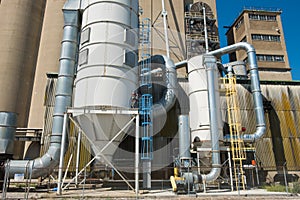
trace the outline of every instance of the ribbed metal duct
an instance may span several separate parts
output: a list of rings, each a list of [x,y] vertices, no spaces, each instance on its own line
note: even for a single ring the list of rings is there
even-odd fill
[[[0,156],[1,158],[4,154],[5,155],[11,158],[14,152],[14,138],[16,129],[17,121],[17,114],[12,112],[0,112]]]
[[[75,10],[63,10],[65,23],[64,29],[64,33],[62,43],[62,48],[60,62],[60,67],[56,92],[55,101],[55,105],[53,119],[53,123],[51,139],[49,149],[43,156],[36,159],[27,161],[25,160],[13,160],[8,163],[8,168],[10,176],[12,177],[16,174],[20,174],[31,175],[31,178],[35,178],[40,177],[49,173],[54,167],[58,165],[60,153],[62,134],[63,122],[64,114],[66,111],[67,107],[71,106],[73,83],[76,59],[77,48],[78,40],[78,26],[79,12]]]

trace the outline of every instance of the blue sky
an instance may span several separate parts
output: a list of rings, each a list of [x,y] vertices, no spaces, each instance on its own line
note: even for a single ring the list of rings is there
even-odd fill
[[[300,0],[216,0],[217,4],[218,19],[219,27],[219,31],[221,43],[221,48],[227,45],[225,34],[227,29],[222,27],[231,25],[238,15],[242,10],[244,6],[248,7],[265,8],[277,8],[282,9],[281,20],[282,18],[283,28],[287,49],[290,67],[292,68],[292,74],[293,80],[300,80],[300,19],[299,10]],[[295,26],[296,23],[299,26]]]

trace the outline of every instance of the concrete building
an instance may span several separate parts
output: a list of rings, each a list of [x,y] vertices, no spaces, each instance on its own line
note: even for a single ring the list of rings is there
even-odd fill
[[[240,42],[247,42],[253,45],[257,52],[257,57],[261,80],[292,80],[289,64],[281,18],[282,10],[266,10],[248,9],[244,9],[234,22],[226,33],[228,42],[229,45]],[[230,61],[237,60],[247,60],[247,55],[243,52],[239,52],[230,55]]]
[[[204,17],[203,11],[203,7],[205,7],[208,33],[208,46],[209,50],[213,50],[219,48],[219,42],[218,27],[216,3],[216,0],[204,0],[200,1],[196,0],[175,0],[171,1],[165,1],[165,8],[167,12],[168,34],[170,50],[170,55],[174,62],[178,62],[199,54],[203,54],[205,51]],[[153,0],[140,0],[140,6],[142,9],[140,19],[147,18],[151,19],[152,29],[152,54],[166,54],[164,31],[163,27],[162,8],[161,1]],[[186,72],[185,68],[177,70],[179,77],[186,77]]]

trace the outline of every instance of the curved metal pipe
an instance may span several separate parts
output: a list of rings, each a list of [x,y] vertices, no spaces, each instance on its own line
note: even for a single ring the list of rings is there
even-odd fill
[[[178,92],[177,85],[177,81],[176,68],[174,63],[171,59],[166,56],[161,56],[164,58],[166,70],[166,78],[167,88],[163,96],[159,101],[158,104],[160,104],[164,107],[166,111],[169,111],[174,105],[176,100],[177,90]]]
[[[225,54],[227,54],[240,50],[245,50],[247,53],[250,72],[251,86],[251,90],[254,102],[254,109],[256,117],[256,131],[252,134],[244,134],[243,139],[247,142],[254,142],[258,140],[265,134],[266,128],[264,113],[263,104],[260,86],[260,82],[259,78],[257,62],[256,57],[256,52],[254,48],[251,44],[245,42],[241,42],[213,51],[209,52],[208,55],[213,55],[217,57],[219,57]]]
[[[12,176],[15,174],[23,174],[32,178],[36,178],[47,174],[52,171],[52,169],[58,165],[59,161],[61,145],[63,124],[64,114],[69,106],[71,106],[73,84],[76,60],[78,41],[79,19],[79,11],[75,10],[63,10],[65,23],[62,44],[59,73],[58,77],[55,100],[55,105],[53,117],[53,123],[49,149],[42,157],[37,158],[34,160],[24,161],[26,160],[15,160],[9,161],[8,168],[10,176]]]

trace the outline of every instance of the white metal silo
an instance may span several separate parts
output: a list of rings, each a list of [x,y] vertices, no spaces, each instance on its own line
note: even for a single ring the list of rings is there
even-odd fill
[[[105,110],[128,109],[131,105],[131,93],[137,89],[137,65],[138,33],[138,1],[118,0],[111,1],[95,0],[90,0],[83,5],[82,25],[77,75],[75,83],[74,108],[87,108],[93,110]],[[86,113],[75,116],[83,130],[94,143],[96,147],[94,150],[96,154],[99,151],[128,123],[131,118],[131,115],[96,114]],[[114,141],[103,153],[110,160],[116,149],[124,134],[120,134]]]
[[[211,130],[212,124],[211,120],[212,116],[211,112],[211,106],[215,109],[217,114],[216,116],[218,124],[216,124],[218,131],[212,134],[216,134],[220,141],[223,139],[222,132],[222,124],[220,116],[219,91],[219,87],[218,78],[211,80],[213,87],[208,85],[208,79],[211,77],[207,77],[207,72],[208,70],[205,66],[204,60],[204,56],[197,56],[192,58],[188,62],[188,67],[189,89],[190,111],[189,115],[190,117],[191,140],[195,149],[201,149],[201,152],[199,154],[202,159],[206,157],[206,158],[211,156],[211,151],[210,149],[212,145],[211,138]],[[217,103],[214,105],[209,105],[209,87],[213,91]],[[217,69],[213,70],[214,77],[218,77]]]

